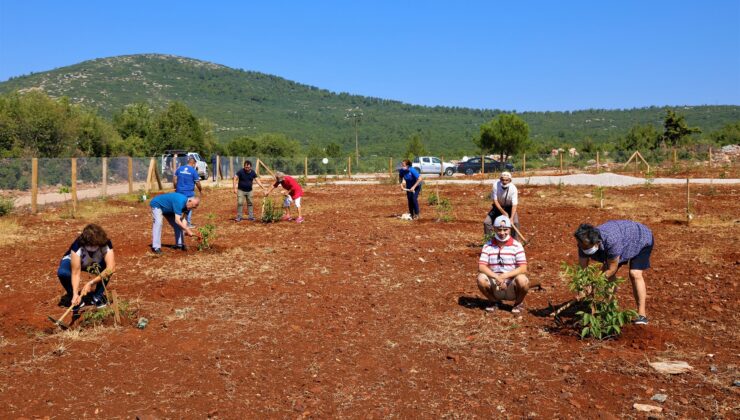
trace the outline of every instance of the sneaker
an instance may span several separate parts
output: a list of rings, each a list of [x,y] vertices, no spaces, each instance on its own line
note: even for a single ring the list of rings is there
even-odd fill
[[[152,248],[152,252],[157,255],[162,255],[162,252],[160,248]]]
[[[511,312],[515,314],[519,314],[525,311],[525,307],[523,303],[520,303],[512,308]]]
[[[234,222],[238,222],[237,223],[242,221],[243,220],[239,217],[237,217],[233,219]]]
[[[498,309],[498,305],[495,303],[494,303],[489,306],[487,306],[483,309],[487,312],[492,313],[497,311]]]
[[[86,302],[83,299],[78,305],[72,308],[73,314],[73,316],[78,314],[81,308],[84,308],[82,307],[86,306]]]
[[[299,224],[303,222],[304,220],[304,218],[303,217],[299,217],[296,219],[296,223],[300,223]]]
[[[107,305],[107,300],[105,296],[101,296],[103,297],[93,297],[92,302],[96,307],[97,309],[101,309],[106,307]]]
[[[253,217],[248,217],[247,220],[250,221],[254,221],[257,220]]]
[[[189,248],[185,245],[183,244],[181,245],[176,245],[175,244],[174,249],[182,251],[187,251],[188,249]]]
[[[638,325],[647,325],[648,323],[648,319],[646,316],[638,315],[636,319],[633,322],[633,324]]]
[[[189,224],[186,226],[190,229],[192,229],[196,227],[197,226],[193,224]]]

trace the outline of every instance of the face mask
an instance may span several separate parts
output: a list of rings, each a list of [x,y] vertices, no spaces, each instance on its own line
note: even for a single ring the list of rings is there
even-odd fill
[[[502,242],[506,242],[509,238],[511,236],[507,233],[503,234],[503,236],[497,233],[496,232],[495,238],[496,236],[496,239]]]
[[[508,189],[509,187],[509,183],[504,184],[502,181],[501,186],[504,189]]]
[[[591,248],[585,250],[581,250],[587,255],[592,255],[596,253],[599,249],[598,243]]]

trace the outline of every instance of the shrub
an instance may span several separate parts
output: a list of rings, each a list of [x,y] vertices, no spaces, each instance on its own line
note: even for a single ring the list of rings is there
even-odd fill
[[[279,221],[283,215],[282,208],[276,206],[272,198],[266,197],[263,202],[261,220],[265,223],[271,223]]]
[[[428,195],[427,200],[428,205],[433,206],[437,205],[439,201],[439,198],[437,193],[435,192],[433,192]]]
[[[203,226],[198,228],[198,232],[200,233],[200,238],[197,245],[197,249],[200,251],[211,249],[212,245],[212,241],[216,239],[216,227],[213,222],[215,218],[214,214],[211,213],[207,216],[209,221]]]
[[[12,198],[0,197],[0,217],[5,216],[9,214],[13,211],[14,207],[14,202]]]
[[[578,294],[589,309],[589,311],[579,311],[575,314],[581,319],[576,324],[581,328],[580,337],[584,338],[590,336],[600,340],[620,335],[622,326],[627,323],[638,314],[633,310],[620,310],[616,295],[616,287],[625,280],[616,277],[612,282],[605,276],[599,265],[591,265],[584,269],[578,264],[569,265],[563,262],[561,268],[565,277],[570,279],[569,286],[570,290]]]
[[[452,214],[452,205],[449,199],[437,196],[437,203],[435,209],[437,213],[437,220],[443,222],[449,222],[454,220],[454,216]]]

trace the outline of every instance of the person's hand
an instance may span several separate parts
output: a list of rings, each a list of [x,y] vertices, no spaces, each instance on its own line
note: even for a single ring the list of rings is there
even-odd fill
[[[233,191],[233,194],[237,195],[235,194],[237,194],[237,190],[235,188]]]
[[[80,304],[81,300],[81,295],[79,294],[75,294],[72,298],[71,302],[71,306],[76,306]]]
[[[80,293],[81,296],[84,296],[88,294],[91,290],[92,286],[92,282],[89,282],[85,284]]]
[[[184,231],[187,236],[194,236],[194,235],[193,231],[189,228],[186,228]]]

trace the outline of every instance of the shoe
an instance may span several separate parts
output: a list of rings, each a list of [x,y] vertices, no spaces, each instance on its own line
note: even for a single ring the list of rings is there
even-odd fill
[[[197,226],[193,224],[189,224],[186,226],[190,229],[192,229],[196,227]]]
[[[487,312],[492,313],[497,311],[498,309],[498,304],[494,303],[489,306],[487,306],[483,309]]]
[[[511,311],[511,312],[515,314],[519,314],[525,311],[525,307],[523,303],[520,303],[520,304],[513,307]]]
[[[243,220],[239,217],[235,218],[234,217],[233,221],[239,223],[237,222],[241,222]]]
[[[648,323],[648,319],[646,316],[638,315],[636,319],[633,322],[633,324],[638,325],[647,325]]]
[[[101,309],[106,307],[107,305],[107,298],[104,296],[100,297],[93,297],[92,302],[96,307],[97,309]]]
[[[86,306],[86,302],[83,300],[76,306],[72,308],[73,314],[73,316],[78,314],[81,308],[84,308],[82,307]]]
[[[152,252],[157,255],[162,255],[162,252],[160,248],[152,248]]]
[[[58,306],[63,307],[69,307],[71,304],[71,296],[68,294],[64,294],[60,299],[58,303]]]
[[[303,222],[304,220],[304,218],[303,217],[299,217],[296,219],[296,223],[300,223],[299,224]]]
[[[255,221],[255,218],[253,217],[248,217],[247,220],[250,221]]]
[[[182,251],[187,251],[188,249],[188,247],[187,246],[183,244],[184,245],[176,245],[175,244],[174,249]]]

